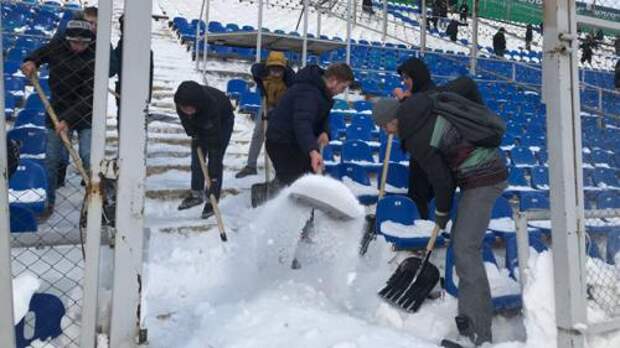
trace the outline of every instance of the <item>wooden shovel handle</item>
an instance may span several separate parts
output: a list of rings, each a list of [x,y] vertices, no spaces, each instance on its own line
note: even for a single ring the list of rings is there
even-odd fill
[[[429,253],[433,251],[435,244],[437,238],[440,231],[440,229],[439,225],[435,224],[433,229],[429,240],[426,247],[426,252]]]
[[[224,224],[222,216],[217,200],[214,195],[211,191],[211,183],[207,168],[205,162],[205,158],[202,149],[198,143],[197,146],[197,154],[199,161],[201,169],[205,178],[205,183],[206,187],[209,192],[209,199],[215,214],[216,220],[220,234],[221,241],[227,241],[227,236],[225,231]]]
[[[379,194],[378,199],[384,198],[385,191],[385,187],[389,165],[389,161],[391,154],[393,140],[394,136],[392,133],[388,135],[386,150],[384,156],[383,166],[379,190]]]

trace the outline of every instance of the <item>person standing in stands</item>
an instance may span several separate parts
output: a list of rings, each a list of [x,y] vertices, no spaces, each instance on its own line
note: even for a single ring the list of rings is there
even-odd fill
[[[183,127],[187,135],[192,137],[191,146],[191,190],[179,205],[178,210],[188,209],[203,203],[206,195],[214,194],[215,198],[219,200],[222,186],[223,170],[223,161],[225,152],[230,140],[234,124],[234,116],[232,104],[224,92],[209,86],[204,86],[192,81],[184,81],[179,86],[174,96],[175,105]],[[198,146],[208,159],[208,172],[210,179],[210,190],[206,191],[205,179],[198,156]],[[206,219],[213,215],[213,207],[207,199],[202,211],[202,218]]]
[[[459,9],[460,19],[461,22],[466,22],[468,16],[469,8],[466,0],[463,0],[461,5]]]
[[[403,102],[413,95],[420,93],[428,94],[437,91],[444,91],[456,93],[463,96],[476,103],[482,103],[482,99],[476,88],[472,88],[470,83],[467,78],[459,78],[439,87],[433,83],[429,69],[423,61],[414,57],[406,61],[398,67],[397,72],[401,77],[407,90],[399,88],[393,89],[393,94],[399,102]],[[433,189],[426,175],[414,158],[411,158],[409,162],[409,183],[408,196],[415,202],[422,219],[430,219],[429,204],[434,196]]]
[[[362,8],[363,12],[367,13],[370,15],[374,15],[372,0],[362,0]]]
[[[286,92],[270,115],[266,141],[266,147],[275,169],[278,185],[289,185],[306,173],[320,173],[323,163],[320,148],[328,143],[328,117],[334,102],[333,97],[343,92],[350,86],[354,79],[353,72],[348,65],[341,63],[331,64],[325,71],[317,65],[309,65],[299,71],[295,77],[293,84]]]
[[[583,64],[587,63],[592,64],[593,49],[595,45],[593,36],[589,33],[586,38],[582,44],[581,43],[580,47],[582,50],[582,54],[580,62]]]
[[[374,105],[372,117],[387,133],[398,134],[401,144],[427,177],[435,197],[435,223],[444,230],[450,218],[453,196],[458,186],[461,191],[456,217],[451,229],[450,238],[455,260],[455,268],[459,278],[458,314],[455,319],[459,333],[477,346],[492,342],[492,325],[493,309],[490,289],[481,253],[482,244],[491,216],[491,212],[496,200],[507,186],[507,170],[497,147],[491,148],[475,146],[465,140],[459,131],[445,119],[432,112],[432,100],[427,93],[415,93],[402,103],[390,98],[381,99]],[[465,93],[479,96],[480,94],[474,81],[466,77],[461,77],[459,82]]]
[[[461,23],[455,19],[451,19],[448,26],[446,30],[446,33],[449,37],[451,41],[456,42],[458,38],[458,27],[461,26],[467,26],[467,24],[465,23]]]
[[[34,76],[41,64],[48,64],[52,107],[59,117],[59,124],[55,127],[48,116],[46,123],[48,128],[47,137],[46,163],[48,178],[48,200],[46,209],[40,219],[46,219],[53,213],[56,199],[57,174],[65,149],[59,134],[66,133],[69,137],[74,131],[78,133],[79,145],[79,154],[83,164],[87,171],[90,163],[90,153],[92,110],[95,55],[95,46],[91,44],[95,38],[93,30],[89,22],[82,19],[74,19],[68,22],[63,37],[54,39],[45,45],[32,52],[24,61],[21,70],[28,77]]]
[[[615,52],[616,56],[619,56],[620,58],[620,34],[618,34],[617,36],[616,34],[615,44],[614,42]]]
[[[525,39],[525,46],[526,50],[531,51],[531,44],[533,40],[533,28],[531,24],[528,24],[526,28]]]
[[[504,56],[506,49],[506,45],[505,30],[504,28],[500,28],[497,33],[493,36],[493,45],[494,53],[499,57],[504,57]]]
[[[248,158],[246,166],[235,175],[236,178],[242,178],[246,176],[257,174],[257,159],[260,153],[262,145],[264,141],[264,129],[261,121],[279,102],[281,98],[293,82],[295,74],[292,68],[288,66],[286,58],[282,52],[271,51],[265,63],[256,63],[252,65],[251,72],[258,90],[263,98],[265,105],[261,105],[267,110],[260,110],[255,118],[255,124],[249,149]]]

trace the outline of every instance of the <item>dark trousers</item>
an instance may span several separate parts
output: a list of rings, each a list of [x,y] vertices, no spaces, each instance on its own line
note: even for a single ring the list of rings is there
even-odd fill
[[[267,151],[272,161],[276,174],[276,178],[281,185],[289,185],[304,174],[312,172],[309,154],[305,153],[296,144],[274,143],[267,140],[266,145]]]
[[[192,141],[191,152],[191,189],[194,191],[200,191],[205,190],[207,196],[213,193],[215,197],[219,200],[222,185],[223,169],[223,161],[225,152],[230,140],[234,124],[234,118],[230,117],[222,129],[223,133],[223,145],[218,147],[213,146],[209,146],[207,139],[199,139],[200,144]],[[210,191],[206,191],[205,180],[198,157],[197,148],[199,144],[208,161],[208,166],[207,168],[210,179]]]

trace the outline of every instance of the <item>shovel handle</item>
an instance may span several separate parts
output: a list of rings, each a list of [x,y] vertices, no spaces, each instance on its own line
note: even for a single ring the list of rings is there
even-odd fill
[[[426,247],[426,252],[429,253],[433,251],[435,244],[437,238],[440,230],[439,224],[438,226],[436,223],[433,229],[429,240]]]
[[[389,164],[389,159],[391,155],[392,146],[394,135],[390,133],[388,136],[386,150],[384,156],[383,166],[379,190],[379,194],[378,199],[384,198],[385,191],[385,187],[387,176]]]
[[[227,241],[227,236],[225,231],[224,224],[222,216],[217,200],[214,195],[210,189],[211,185],[210,176],[209,178],[207,167],[206,167],[204,154],[199,144],[197,144],[197,153],[201,169],[203,173],[205,179],[205,183],[206,187],[209,192],[209,199],[213,209],[220,234],[221,241]]]

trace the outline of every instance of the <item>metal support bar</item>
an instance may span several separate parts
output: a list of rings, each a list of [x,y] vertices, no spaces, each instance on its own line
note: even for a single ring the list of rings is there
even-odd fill
[[[346,64],[350,65],[351,63],[351,33],[352,29],[351,16],[351,12],[352,0],[347,0],[347,16],[346,39]]]
[[[320,7],[318,8],[317,9],[317,28],[316,37],[319,38],[321,37],[321,23],[322,11]]]
[[[527,215],[523,212],[517,212],[514,217],[516,228],[517,255],[519,266],[519,280],[521,287],[522,292],[525,287],[527,280],[528,271],[529,249],[529,239],[528,222]]]
[[[578,23],[600,28],[604,28],[609,29],[616,31],[620,31],[620,22],[611,21],[595,17],[591,17],[582,15],[577,15],[576,18]]]
[[[574,0],[544,0],[544,62],[543,93],[547,109],[547,135],[549,151],[549,161],[551,212],[555,291],[555,302],[562,305],[556,306],[556,323],[558,331],[557,347],[581,348],[585,346],[585,336],[574,329],[577,324],[587,323],[585,277],[585,240],[581,129],[578,62],[577,51],[578,42],[574,40],[566,41],[571,35],[577,35],[576,4]],[[562,40],[560,34],[568,34]]]
[[[388,20],[388,2],[387,0],[383,0],[383,17],[382,36],[382,42],[385,43],[386,41],[387,34]]]
[[[258,0],[258,23],[257,27],[258,33],[257,31],[256,52],[256,57],[255,62],[258,63],[261,61],[262,42],[263,24],[263,0]]]
[[[98,5],[99,11],[97,18],[97,32],[93,105],[90,174],[90,184],[87,188],[88,208],[86,234],[84,284],[84,294],[82,312],[80,347],[87,348],[94,348],[96,343],[97,312],[99,280],[99,272],[101,240],[102,195],[100,183],[101,163],[104,159],[105,151],[106,124],[108,97],[108,78],[110,56],[109,43],[111,39],[113,0],[101,0]]]
[[[420,48],[420,54],[423,56],[425,52],[426,48],[427,25],[427,11],[426,0],[421,0],[422,5],[420,11],[420,44],[419,42]]]
[[[201,5],[201,10],[200,14],[199,19],[196,23],[196,28],[194,44],[195,64],[195,69],[199,71],[199,62],[200,64],[198,45],[200,37],[200,19],[202,18],[205,5],[205,0],[203,0],[202,4]]]
[[[479,0],[472,0],[472,41],[470,51],[470,73],[472,76],[476,76],[477,67],[478,45],[478,38],[479,16]]]
[[[13,294],[12,287],[11,254],[10,240],[11,240],[8,192],[8,174],[7,153],[5,111],[5,93],[4,79],[0,79],[0,154],[0,195],[0,347],[5,347],[9,348],[15,346],[15,335],[13,313]],[[2,36],[0,35],[0,57],[4,63]],[[4,76],[4,66],[0,63],[0,76]],[[2,24],[2,16],[0,16],[0,33],[3,27]]]
[[[307,63],[307,56],[308,46],[307,48],[308,40],[308,36],[307,38],[308,30],[308,13],[310,9],[309,2],[309,0],[304,0],[303,3],[304,8],[303,9],[303,32],[302,55],[302,62],[300,66],[305,67]]]
[[[205,21],[206,25],[205,32],[203,38],[204,38],[203,45],[203,81],[206,85],[207,83],[207,71],[208,49],[208,31],[210,12],[210,0],[206,0],[205,9]]]
[[[151,41],[151,23],[152,1],[132,1],[126,0],[125,5],[125,25],[126,29],[123,50],[123,68],[121,99],[121,111],[123,120],[120,131],[119,165],[120,171],[118,182],[116,220],[117,231],[114,258],[115,269],[113,283],[110,347],[120,348],[135,347],[141,327],[141,299],[143,287],[142,271],[144,232],[144,199],[146,168],[145,150],[146,146],[146,138],[145,121],[149,82],[149,65],[143,63],[149,60]]]

